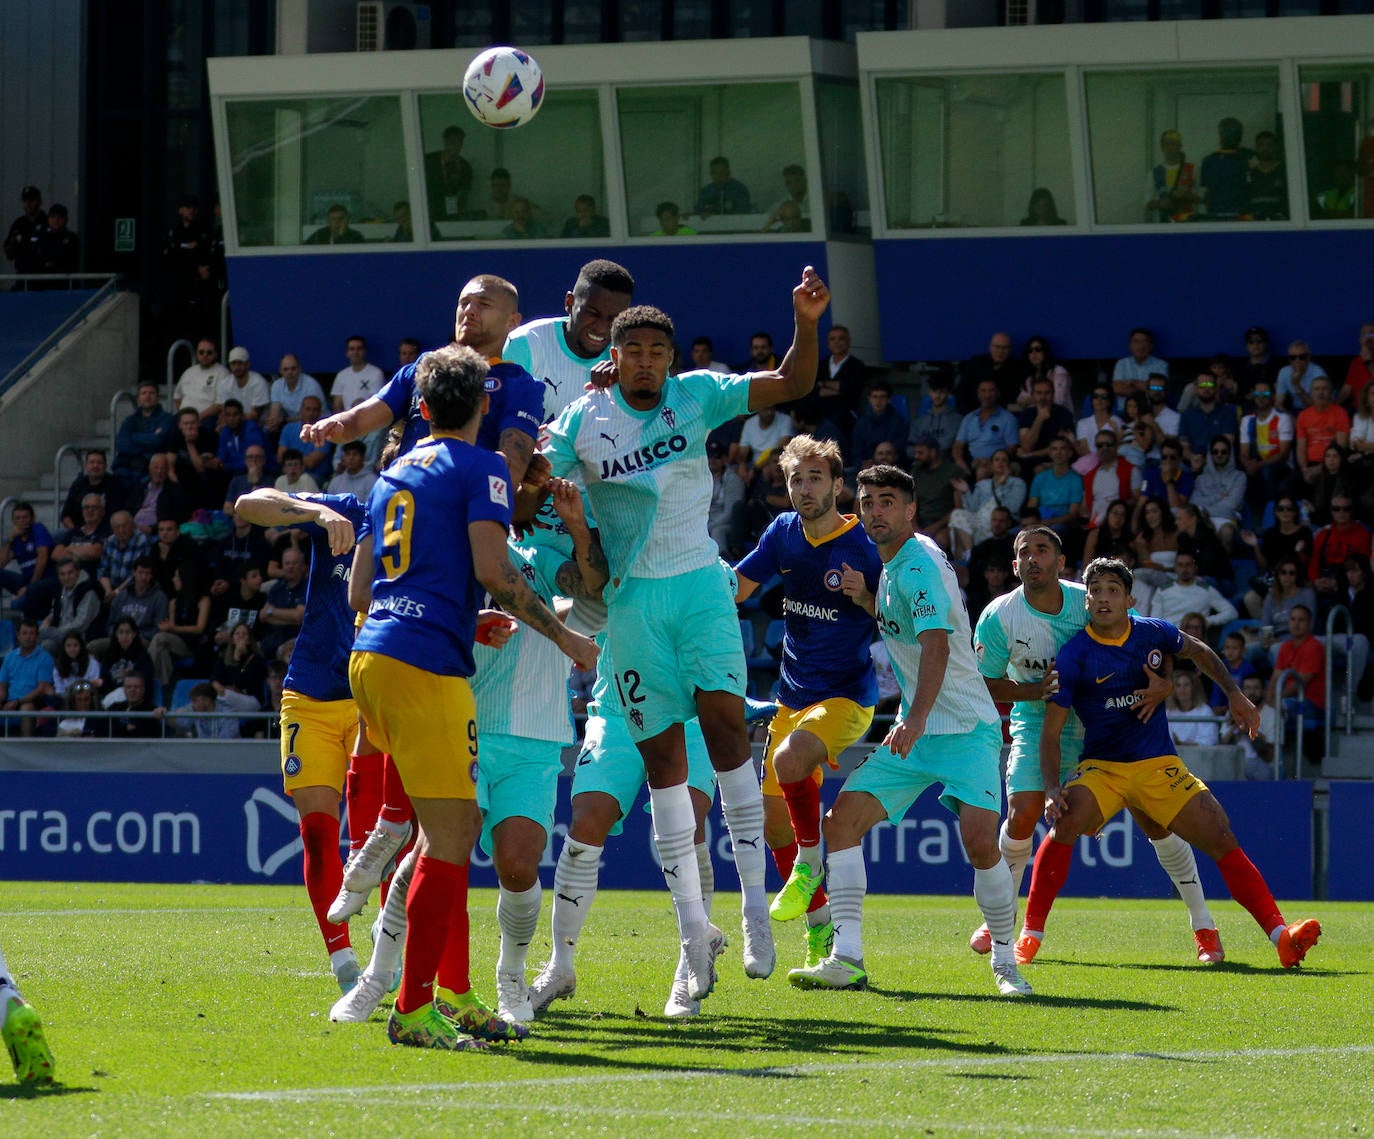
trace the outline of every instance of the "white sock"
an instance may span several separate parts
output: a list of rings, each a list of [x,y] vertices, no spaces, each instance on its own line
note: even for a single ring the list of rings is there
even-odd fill
[[[558,966],[569,970],[573,969],[575,946],[597,893],[599,880],[599,862],[603,848],[581,843],[569,836],[565,840],[555,871],[552,911],[553,959]]]
[[[405,823],[396,823],[379,816],[376,822],[376,827],[385,830],[393,836],[399,836],[406,833],[407,827],[411,824]]]
[[[680,935],[684,938],[703,935],[707,924],[702,902],[701,883],[694,850],[695,814],[686,782],[661,788],[649,787],[655,844],[677,917]]]
[[[1193,847],[1177,835],[1170,832],[1164,839],[1150,840],[1161,866],[1172,880],[1188,909],[1193,930],[1215,929],[1215,922],[1208,908],[1198,873]]]
[[[21,999],[19,992],[10,974],[2,952],[0,952],[0,1019],[5,1013],[8,1001],[12,999],[17,1000]]]
[[[389,980],[402,962],[407,924],[405,907],[409,884],[418,858],[417,850],[412,848],[393,875],[378,930],[378,937],[365,973],[372,978],[381,977]]]
[[[999,848],[1011,874],[1014,898],[1019,894],[1025,868],[1032,858],[1033,834],[1024,839],[1012,838],[1008,833],[1006,820],[1004,820],[999,831]]]
[[[1000,858],[992,868],[974,870],[974,895],[992,938],[992,957],[994,965],[1012,961],[1015,940],[1016,896],[1012,888],[1012,879],[1005,859]]]
[[[497,973],[517,973],[523,977],[530,943],[537,927],[542,898],[542,885],[537,879],[533,886],[522,892],[513,892],[500,887],[497,905],[498,924],[501,932]]]
[[[709,922],[712,907],[715,883],[714,876],[714,869],[707,842],[694,844],[699,877],[701,885],[703,910]]]
[[[827,879],[830,909],[835,928],[834,953],[838,956],[861,962],[863,957],[862,934],[862,907],[867,885],[866,870],[861,845],[838,851],[831,851],[827,859]]]
[[[746,912],[760,912],[767,909],[765,889],[766,848],[763,839],[763,803],[760,783],[752,763],[746,763],[731,771],[717,772],[717,781],[724,815],[731,837],[734,858],[741,883],[742,909]]]

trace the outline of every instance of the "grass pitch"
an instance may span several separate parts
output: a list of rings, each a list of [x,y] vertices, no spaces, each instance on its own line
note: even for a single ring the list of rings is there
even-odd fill
[[[870,1135],[1163,1136],[1355,1136],[1374,1131],[1374,905],[1290,903],[1287,917],[1320,917],[1324,937],[1300,970],[1284,971],[1252,920],[1231,901],[1213,903],[1229,959],[1221,968],[1196,966],[1185,912],[1179,903],[1061,899],[1038,961],[1025,971],[1037,994],[1022,1001],[997,997],[987,963],[965,947],[978,916],[971,898],[869,898],[864,947],[873,989],[863,994],[793,991],[784,974],[802,958],[801,929],[776,925],[779,971],[764,983],[742,976],[734,895],[719,895],[714,917],[732,936],[717,989],[697,1021],[676,1023],[660,1016],[677,953],[666,894],[609,892],[600,894],[579,947],[578,992],[537,1021],[532,1039],[482,1055],[437,1054],[389,1046],[382,1011],[367,1025],[330,1025],[326,1012],[337,995],[302,888],[29,884],[5,885],[0,940],[26,996],[43,1014],[60,1084],[34,1093],[0,1079],[0,1136],[151,1135],[475,1134],[508,1129],[555,1135],[783,1135],[836,1126]],[[475,981],[490,997],[497,935],[492,891],[478,891],[472,901]],[[531,953],[532,970],[548,957],[547,914]],[[354,922],[355,943],[366,958],[371,909]]]

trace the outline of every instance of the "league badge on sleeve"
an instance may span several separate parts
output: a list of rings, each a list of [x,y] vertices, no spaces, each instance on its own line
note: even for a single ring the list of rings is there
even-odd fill
[[[496,504],[509,507],[508,483],[504,477],[496,475],[488,475],[490,501]]]

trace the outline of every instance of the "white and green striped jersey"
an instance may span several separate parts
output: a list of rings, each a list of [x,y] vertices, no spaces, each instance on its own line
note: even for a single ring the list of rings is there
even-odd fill
[[[950,651],[944,679],[928,717],[926,735],[966,733],[980,723],[997,723],[1000,718],[978,669],[974,655],[968,616],[953,568],[939,546],[923,534],[917,533],[885,564],[879,582],[877,600],[878,625],[902,691],[901,714],[905,717],[916,689],[922,656],[918,635],[931,630],[944,630],[948,635]]]
[[[524,738],[569,744],[573,739],[568,682],[570,663],[553,641],[521,624],[504,647],[496,648],[479,644],[474,646],[475,671],[472,680],[479,734],[492,732]],[[552,607],[557,570],[568,560],[552,548],[508,543],[509,559],[544,603]]]
[[[981,614],[974,635],[975,652],[981,675],[996,679],[1006,678],[1019,683],[1038,682],[1053,668],[1061,646],[1087,625],[1086,589],[1081,583],[1060,582],[1062,596],[1059,611],[1051,615],[1035,608],[1026,600],[1023,586],[993,600]],[[1039,700],[1013,702],[1011,716],[1013,740],[1037,749],[1046,702]],[[1072,711],[1065,726],[1065,737],[1082,739],[1082,724]]]
[[[549,317],[534,320],[521,325],[509,334],[502,352],[503,359],[519,364],[544,385],[544,421],[548,422],[583,394],[592,367],[609,358],[609,344],[601,355],[590,359],[579,356],[568,347],[564,334],[566,317]]]
[[[618,581],[631,577],[664,578],[696,570],[719,560],[719,551],[707,528],[712,485],[704,444],[709,431],[748,410],[749,376],[698,371],[667,378],[657,407],[639,412],[626,403],[617,385],[587,393],[565,409],[548,428],[544,449],[555,476],[581,476],[596,516],[612,579],[606,595],[609,604]]]

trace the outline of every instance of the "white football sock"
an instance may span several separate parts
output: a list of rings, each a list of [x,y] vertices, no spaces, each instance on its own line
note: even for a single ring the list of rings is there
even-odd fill
[[[827,859],[827,878],[830,908],[835,930],[833,954],[856,961],[863,961],[862,931],[862,907],[867,885],[866,870],[861,845],[842,850],[830,852]]]
[[[5,1014],[6,1002],[11,999],[21,999],[17,988],[10,974],[2,952],[0,952],[0,1019]]]
[[[1004,820],[999,831],[999,848],[1011,874],[1013,897],[1019,894],[1025,868],[1031,860],[1034,838],[1033,834],[1024,839],[1013,838],[1008,833],[1006,820]]]
[[[1164,839],[1150,840],[1161,866],[1173,881],[1188,909],[1193,930],[1215,929],[1215,922],[1208,908],[1198,873],[1193,847],[1177,835],[1170,832]]]
[[[412,848],[393,875],[380,923],[377,927],[378,936],[366,972],[369,977],[382,977],[389,981],[402,962],[407,924],[405,905],[410,882],[418,856],[417,850]]]
[[[655,844],[665,879],[672,896],[681,938],[704,935],[707,923],[702,903],[701,883],[694,850],[695,814],[686,782],[658,789],[650,786],[650,796]]]
[[[542,885],[537,879],[533,886],[522,892],[512,892],[501,886],[498,897],[497,908],[498,923],[501,933],[497,971],[524,974],[529,946],[537,927],[542,897]]]
[[[974,870],[974,895],[992,938],[992,961],[994,965],[1014,961],[1013,951],[1015,938],[1016,896],[1012,888],[1012,879],[1005,859],[1000,858],[992,868]]]
[[[575,946],[597,893],[599,881],[599,863],[603,848],[581,843],[569,836],[565,840],[555,871],[552,913],[553,960],[559,966],[569,970],[573,969]]]
[[[695,851],[699,877],[701,884],[703,909],[709,922],[713,902],[714,888],[714,867],[710,856],[709,845],[705,842],[695,844]]]
[[[765,888],[766,850],[763,838],[763,803],[760,782],[752,763],[746,763],[735,769],[717,773],[717,782],[725,820],[731,836],[734,859],[741,883],[742,909],[746,912],[763,912],[767,907]]]

